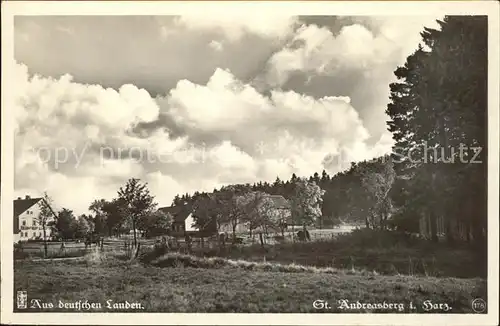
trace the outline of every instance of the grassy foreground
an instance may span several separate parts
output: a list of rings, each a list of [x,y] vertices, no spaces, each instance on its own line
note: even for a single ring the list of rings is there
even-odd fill
[[[463,243],[458,243],[451,245],[442,242],[436,243],[398,232],[364,229],[359,229],[347,234],[325,239],[308,242],[290,242],[271,244],[266,244],[263,248],[259,244],[218,247],[215,243],[204,248],[194,246],[192,254],[201,257],[220,257],[233,260],[240,260],[258,262],[264,261],[275,264],[293,264],[320,268],[353,269],[370,271],[385,275],[398,275],[469,278],[487,278],[487,260],[485,254],[471,246]],[[94,248],[85,250],[83,243],[75,244],[66,243],[66,248],[62,253],[59,249],[60,244],[50,244],[49,249],[49,258],[80,257],[92,252]],[[14,253],[16,259],[33,259],[43,257],[43,249],[40,244],[26,244],[22,252]],[[104,251],[108,252],[123,251],[123,240],[107,239],[104,246]],[[142,251],[148,251],[154,244],[154,239],[141,239]],[[186,252],[185,248],[171,248]]]
[[[264,261],[283,264],[295,264],[327,268],[332,267],[339,269],[359,269],[371,271],[386,275],[395,275],[400,274],[439,277],[478,278],[487,278],[487,258],[466,244],[456,244],[452,246],[442,242],[436,243],[396,232],[365,229],[360,229],[348,234],[339,236],[334,239],[322,241],[287,243],[282,243],[261,248],[259,244],[243,247],[227,248],[223,251],[210,250],[194,253],[200,256],[220,256],[231,259],[240,259],[250,261]]]
[[[15,291],[26,290],[30,301],[35,300],[41,306],[27,311],[86,311],[76,306],[76,302],[100,303],[87,311],[179,312],[347,312],[384,312],[388,313],[409,312],[426,312],[424,302],[430,299],[434,304],[445,303],[451,306],[452,310],[429,310],[433,313],[471,313],[471,302],[474,298],[486,296],[486,282],[480,278],[467,279],[402,276],[387,276],[358,273],[291,272],[248,270],[241,268],[231,268],[215,265],[211,268],[176,267],[170,268],[126,262],[115,259],[102,259],[95,261],[49,261],[43,262],[21,261],[15,263]],[[404,307],[372,309],[368,307],[351,310],[339,309],[339,300],[347,300],[351,303],[404,303]],[[313,308],[313,302],[319,299],[328,301],[331,308],[318,310]],[[116,302],[138,303],[133,310]],[[66,309],[59,309],[59,302],[66,304]],[[110,309],[106,304],[107,300],[112,300]],[[410,300],[415,310],[409,310]]]

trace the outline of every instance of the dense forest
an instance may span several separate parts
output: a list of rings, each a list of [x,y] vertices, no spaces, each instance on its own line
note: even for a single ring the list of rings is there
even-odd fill
[[[405,65],[394,72],[400,81],[391,85],[391,101],[386,112],[391,118],[389,129],[393,134],[398,152],[394,150],[393,157],[397,158],[395,166],[397,177],[391,197],[397,207],[401,207],[400,215],[410,219],[423,215],[431,219],[432,239],[437,240],[436,222],[439,217],[444,219],[446,237],[450,243],[460,237],[481,244],[486,237],[487,217],[487,143],[488,91],[487,87],[488,49],[487,16],[450,16],[439,22],[440,30],[425,28],[421,34],[424,44],[408,57]]]

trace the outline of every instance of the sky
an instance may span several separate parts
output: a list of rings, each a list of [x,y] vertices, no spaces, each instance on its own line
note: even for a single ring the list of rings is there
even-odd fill
[[[389,152],[393,143],[387,128],[385,111],[389,98],[389,84],[395,81],[394,72],[417,47],[424,27],[436,27],[436,17],[313,16],[242,15],[234,16],[16,16],[14,25],[15,63],[15,196],[38,196],[45,191],[52,197],[56,208],[68,208],[79,214],[86,213],[90,203],[97,198],[112,199],[129,178],[134,177],[146,182],[160,207],[169,205],[176,194],[206,191],[228,184],[289,179],[291,175],[308,176],[324,169],[333,175],[349,166],[351,162],[373,158]]]

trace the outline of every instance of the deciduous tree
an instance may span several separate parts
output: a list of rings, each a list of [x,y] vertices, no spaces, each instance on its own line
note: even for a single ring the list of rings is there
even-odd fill
[[[170,213],[165,213],[159,210],[156,211],[156,212],[144,219],[144,223],[143,228],[146,232],[147,236],[154,236],[163,235],[167,233],[170,229],[172,224],[173,218]]]
[[[54,228],[58,235],[63,239],[69,239],[74,238],[75,234],[74,224],[76,219],[73,213],[73,211],[66,208],[63,208],[57,215],[55,223]]]
[[[47,237],[47,228],[51,228],[55,223],[56,215],[52,209],[52,205],[53,201],[51,197],[45,191],[42,199],[38,203],[40,209],[39,213],[37,217],[37,222],[42,228],[43,236],[44,250],[44,254],[46,258],[48,254]]]
[[[155,213],[157,204],[154,202],[154,198],[150,193],[146,183],[142,184],[138,178],[130,178],[124,187],[120,187],[118,194],[119,204],[120,202],[119,211],[122,212],[126,217],[126,221],[129,222],[133,230],[134,238],[134,246],[137,247],[137,227],[140,222],[140,220]]]
[[[314,181],[309,181],[303,178],[299,178],[295,184],[295,193],[291,202],[293,222],[302,225],[305,231],[307,226],[313,225],[322,215],[321,207],[325,191],[320,188]]]
[[[392,161],[388,159],[387,161],[382,163],[382,170],[377,172],[373,171],[366,171],[362,176],[362,184],[368,191],[372,205],[370,212],[366,217],[366,226],[370,227],[386,229],[387,225],[387,221],[392,209],[392,203],[389,194],[395,179],[395,173]],[[369,218],[369,217],[371,217],[371,222]]]

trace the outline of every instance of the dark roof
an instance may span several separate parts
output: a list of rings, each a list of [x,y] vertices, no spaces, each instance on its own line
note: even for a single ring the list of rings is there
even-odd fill
[[[20,199],[14,200],[14,216],[17,217],[21,214],[40,201],[43,198],[32,198],[28,199]]]
[[[273,201],[275,208],[284,209],[290,208],[290,204],[289,203],[283,196],[279,195],[269,195],[268,197]]]
[[[181,223],[183,223],[192,211],[190,207],[191,206],[186,205],[184,206],[174,206],[162,207],[157,210],[159,210],[165,213],[168,213],[172,215],[174,222]]]
[[[28,199],[20,199],[14,200],[13,204],[14,208],[14,219],[13,224],[14,234],[20,233],[19,232],[19,215],[23,213],[30,208],[39,202],[43,198],[30,198]]]

